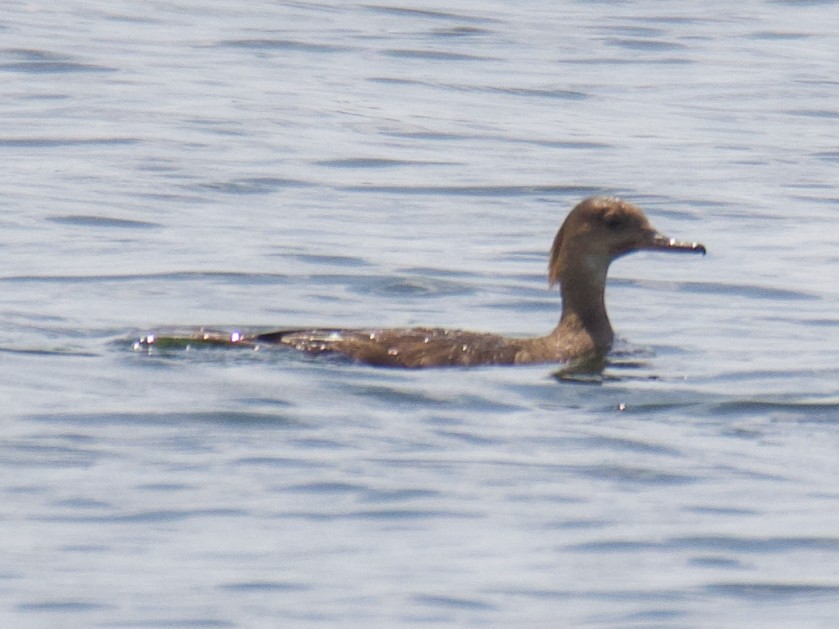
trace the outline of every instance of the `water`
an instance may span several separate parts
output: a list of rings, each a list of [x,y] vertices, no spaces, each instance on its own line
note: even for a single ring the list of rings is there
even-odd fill
[[[0,462],[0,617],[8,627],[322,627],[419,626],[544,627],[832,627],[839,617],[839,341],[836,216],[839,205],[836,60],[839,8],[835,2],[672,2],[371,4],[183,1],[164,3],[101,2],[6,3],[0,30],[2,198],[0,398],[4,410]],[[566,211],[589,193],[618,193],[643,206],[659,230],[708,245],[707,258],[644,253],[613,266],[607,301],[623,350],[599,384],[560,380],[549,366],[463,370],[392,371],[278,352],[210,350],[153,354],[132,352],[132,339],[165,326],[452,326],[510,334],[543,334],[555,325],[560,301],[545,288],[546,251]]]

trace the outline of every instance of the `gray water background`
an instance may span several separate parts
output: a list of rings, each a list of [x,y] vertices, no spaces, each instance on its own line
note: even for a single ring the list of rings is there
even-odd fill
[[[6,2],[0,15],[0,318],[4,332],[0,348],[0,621],[3,627],[749,627],[835,627],[839,621],[839,130],[839,5],[835,2],[539,2],[357,3],[353,2]],[[396,372],[278,352],[211,350],[148,354],[131,350],[133,338],[167,326],[445,326],[512,334],[542,334],[554,327],[560,307],[545,278],[547,249],[564,215],[581,197],[617,193],[643,206],[659,230],[706,244],[708,257],[637,254],[613,265],[607,298],[622,352],[598,384],[560,381],[549,366]]]

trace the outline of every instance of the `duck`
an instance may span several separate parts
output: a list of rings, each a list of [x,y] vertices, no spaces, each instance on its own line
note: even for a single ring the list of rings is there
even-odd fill
[[[656,251],[706,254],[705,246],[697,242],[680,241],[666,236],[655,229],[639,206],[620,198],[608,196],[595,196],[583,200],[570,211],[554,238],[549,257],[548,278],[550,288],[559,285],[561,300],[561,315],[555,328],[544,337],[509,337],[496,334],[437,327],[329,329],[285,329],[249,335],[237,333],[223,339],[204,334],[204,339],[259,347],[263,345],[287,347],[308,354],[337,354],[359,363],[385,367],[417,368],[562,363],[603,359],[613,346],[615,335],[606,309],[605,296],[608,269],[614,260],[636,251]],[[150,346],[159,341],[149,334],[140,344]]]

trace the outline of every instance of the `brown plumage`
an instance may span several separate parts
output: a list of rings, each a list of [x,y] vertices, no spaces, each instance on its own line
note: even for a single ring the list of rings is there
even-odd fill
[[[416,368],[420,367],[547,363],[602,356],[610,349],[614,337],[605,306],[604,296],[608,267],[614,259],[637,250],[654,250],[705,253],[704,245],[671,240],[653,229],[643,212],[633,204],[613,197],[592,197],[581,202],[569,213],[554,240],[550,256],[548,277],[551,285],[559,284],[562,297],[562,315],[556,328],[547,336],[531,338],[507,338],[499,335],[438,328],[284,330],[231,339],[227,342],[250,345],[279,344],[309,353],[337,352],[359,362],[383,366]]]

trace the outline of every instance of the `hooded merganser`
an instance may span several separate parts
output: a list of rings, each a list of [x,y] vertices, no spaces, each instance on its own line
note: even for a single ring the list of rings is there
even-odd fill
[[[532,338],[511,338],[493,334],[436,328],[358,329],[305,329],[283,330],[251,335],[238,334],[225,338],[204,334],[203,341],[250,345],[283,345],[308,353],[332,352],[342,354],[358,362],[382,366],[417,368],[423,367],[550,363],[606,356],[613,342],[614,335],[606,310],[604,297],[607,273],[610,263],[617,258],[634,251],[647,250],[705,253],[705,247],[699,243],[678,241],[662,235],[653,228],[640,208],[619,198],[609,197],[591,197],[581,202],[569,213],[554,240],[550,255],[548,274],[550,286],[559,284],[562,298],[562,313],[557,327],[547,336]],[[139,342],[145,346],[158,342],[152,335]]]

